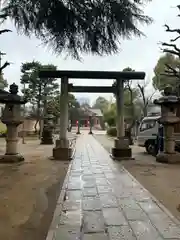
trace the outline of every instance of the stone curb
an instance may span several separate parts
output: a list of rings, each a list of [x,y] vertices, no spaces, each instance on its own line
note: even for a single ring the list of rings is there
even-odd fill
[[[56,222],[58,215],[59,217],[62,211],[63,204],[66,192],[67,185],[69,177],[70,172],[72,167],[73,161],[71,161],[69,165],[67,173],[63,184],[61,190],[60,195],[57,201],[55,210],[54,212],[52,221],[47,234],[46,240],[54,240],[54,233],[57,225]],[[75,152],[74,150],[73,155],[74,157]]]
[[[72,140],[72,144],[71,145],[73,150],[72,151],[71,161],[72,161],[75,155],[76,151],[76,142],[77,138],[75,138]]]

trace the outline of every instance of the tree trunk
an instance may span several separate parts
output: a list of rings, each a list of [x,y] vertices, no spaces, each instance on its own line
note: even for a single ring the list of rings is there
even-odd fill
[[[44,119],[47,113],[47,95],[45,92],[44,96],[43,107],[43,120],[40,120],[40,131],[39,138],[41,139],[43,133],[44,123]]]
[[[38,105],[37,103],[38,107],[37,112],[37,123],[40,122],[40,118],[41,120],[40,115],[40,110],[41,104],[40,106],[40,101],[38,101]],[[40,131],[39,132],[39,140],[40,138]],[[40,129],[41,131],[41,123],[40,125]]]
[[[144,106],[143,113],[144,117],[148,116],[147,115],[147,108],[148,104],[147,102]]]
[[[35,124],[34,127],[35,133],[36,135],[38,131],[37,130],[37,124],[39,123],[39,119],[37,119]]]

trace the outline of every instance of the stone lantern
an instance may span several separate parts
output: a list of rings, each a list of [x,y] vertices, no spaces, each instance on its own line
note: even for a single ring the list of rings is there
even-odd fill
[[[18,93],[18,87],[14,82],[10,87],[9,93],[3,90],[0,91],[0,103],[4,103],[5,105],[1,119],[2,122],[7,126],[6,147],[6,151],[5,155],[1,156],[0,157],[0,162],[3,163],[10,163],[22,161],[24,160],[24,157],[18,153],[17,145],[18,143],[18,126],[23,123],[24,119],[22,115],[21,109],[21,105],[22,105],[28,102],[16,93]]]
[[[164,163],[175,163],[180,162],[180,155],[179,153],[175,151],[175,145],[174,130],[174,126],[178,123],[180,122],[180,118],[176,116],[176,113],[177,107],[180,103],[180,99],[177,96],[173,95],[172,89],[171,87],[167,87],[164,89],[164,93],[162,97],[157,100],[154,101],[154,104],[162,106],[161,107],[161,118],[159,119],[159,123],[163,125],[164,131],[164,150],[156,156],[156,161]]]
[[[47,109],[47,113],[45,117],[44,118],[44,123],[42,135],[41,142],[41,144],[48,145],[54,144],[53,143],[53,138],[52,134],[54,127],[54,121],[53,123],[54,116],[49,109],[48,111]]]

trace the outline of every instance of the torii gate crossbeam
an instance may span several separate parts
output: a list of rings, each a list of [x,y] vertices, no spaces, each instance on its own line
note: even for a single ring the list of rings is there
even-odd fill
[[[146,77],[144,72],[127,72],[93,71],[50,71],[44,70],[39,72],[39,78],[61,78],[61,88],[60,109],[61,113],[60,122],[60,133],[59,140],[56,141],[56,145],[53,151],[53,155],[54,159],[63,160],[71,158],[71,150],[69,147],[69,143],[67,137],[68,115],[68,92],[71,91],[76,92],[74,91],[84,92],[90,90],[92,90],[88,92],[100,92],[104,91],[113,92],[114,89],[116,95],[117,117],[117,125],[116,123],[117,131],[117,137],[115,141],[115,145],[112,149],[112,157],[120,160],[124,159],[128,159],[132,157],[131,148],[129,148],[128,140],[125,138],[124,119],[124,80],[142,80]],[[91,89],[87,86],[73,86],[68,84],[69,78],[76,79],[112,79],[116,80],[115,89],[114,86],[110,87],[100,87],[102,88],[96,87],[91,87]]]

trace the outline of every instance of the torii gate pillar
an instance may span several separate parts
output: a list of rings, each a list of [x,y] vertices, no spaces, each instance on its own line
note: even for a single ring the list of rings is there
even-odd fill
[[[120,160],[127,160],[132,159],[132,151],[130,147],[129,146],[129,140],[126,138],[125,137],[124,118],[124,81],[120,79],[118,80],[116,80],[116,84],[117,88],[116,93],[116,99],[117,117],[116,124],[117,134],[117,138],[115,139],[114,146],[112,149],[112,153],[111,156],[113,159]]]
[[[67,136],[68,122],[68,78],[66,77],[62,77],[61,80],[61,86],[60,105],[60,133],[59,138],[60,139],[56,140],[56,145],[54,149],[53,147],[53,159],[58,160],[71,160],[72,153],[72,149],[69,146],[69,141]]]

